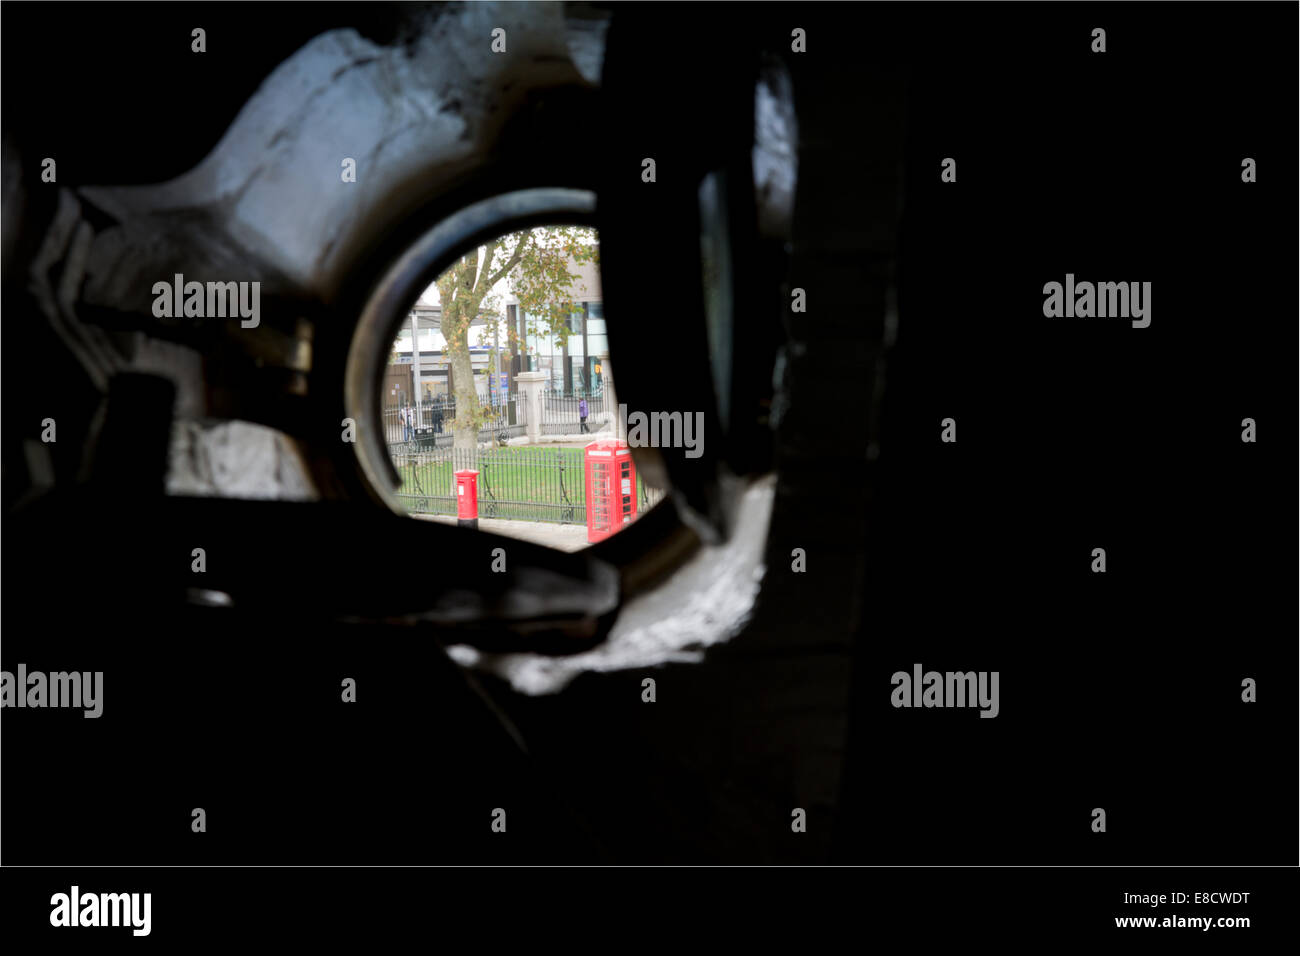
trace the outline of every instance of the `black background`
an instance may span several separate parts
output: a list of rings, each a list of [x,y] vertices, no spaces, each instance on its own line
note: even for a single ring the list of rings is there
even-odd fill
[[[878,485],[871,488],[864,539],[843,544],[863,562],[849,729],[833,863],[1151,866],[1295,865],[1297,844],[1296,459],[1296,4],[1224,4],[801,5],[759,8],[773,48],[794,24],[808,29],[808,52],[790,65],[801,100],[837,147],[837,175],[799,188],[842,195],[839,220],[804,218],[796,232],[796,254],[837,233],[871,232],[878,210],[857,205],[878,133],[855,116],[884,61],[904,87],[897,341],[886,368]],[[5,668],[106,670],[106,718],[90,722],[69,711],[4,712],[4,863],[26,865],[810,862],[792,847],[788,859],[698,854],[659,842],[661,833],[695,825],[692,779],[646,779],[598,726],[575,748],[609,774],[595,808],[515,751],[492,721],[465,726],[473,692],[431,646],[312,619],[309,594],[285,594],[284,618],[203,622],[149,599],[147,556],[119,627],[104,635],[75,581],[98,560],[136,561],[130,549],[62,535],[49,558],[67,569],[57,606],[32,606],[27,556],[5,546]],[[4,5],[4,125],[32,155],[59,155],[61,182],[160,182],[197,163],[272,67],[318,31],[345,24],[386,43],[400,18],[378,5],[46,6]],[[1122,889],[1237,889],[1271,882],[1278,873],[999,870],[972,872],[960,889],[942,872],[908,873],[893,904],[919,899],[931,879],[945,901],[1050,924],[1049,887],[1060,889],[1062,911],[1106,924]],[[337,886],[419,885],[416,871],[287,872],[284,883],[239,871],[7,871],[15,924],[46,924],[48,894],[72,883],[155,887],[156,938],[165,938],[164,888],[248,885],[261,900]],[[1002,713],[993,721],[965,712],[892,709],[888,677],[920,661],[927,669],[1000,671]],[[1120,320],[1044,319],[1042,286],[1073,272],[1077,280],[1152,282],[1150,328]],[[767,603],[755,629],[793,627],[821,596],[815,559],[797,600]],[[868,490],[851,471],[823,503],[826,522]],[[640,673],[627,673],[594,699],[637,709]],[[509,846],[478,825],[487,806],[511,806]],[[338,673],[357,677],[365,706],[337,706]],[[201,843],[188,830],[193,805],[222,821]],[[852,303],[842,304],[842,348],[856,344]],[[589,723],[635,727],[637,717],[592,711]],[[208,28],[208,55],[188,53],[192,25]],[[664,64],[707,85],[708,63]],[[655,7],[690,31],[686,5]],[[944,417],[957,419],[957,444],[937,440]],[[1090,53],[1092,27],[1107,29],[1107,53]],[[1091,808],[1107,809],[1107,833],[1090,832]],[[1258,703],[1241,702],[1242,678],[1258,680]],[[957,183],[939,181],[944,157],[957,159]],[[1107,573],[1090,572],[1094,547],[1106,548]],[[1258,183],[1240,181],[1245,156],[1256,159]],[[1244,417],[1257,421],[1257,443],[1240,441]],[[1244,914],[1283,903],[1275,888]],[[436,757],[425,755],[422,734],[437,735]]]
[[[1294,862],[1296,768],[1278,734],[1293,734],[1296,703],[1291,540],[1295,494],[1295,320],[1295,177],[1281,174],[1255,193],[1240,178],[1242,157],[1293,170],[1296,137],[1287,76],[1295,50],[1277,20],[1294,20],[1294,7],[1021,7],[967,13],[965,31],[936,22],[912,71],[898,350],[889,363],[883,453],[889,460],[875,572],[883,601],[859,648],[870,681],[913,663],[1002,671],[1002,713],[995,721],[951,721],[939,712],[896,711],[877,693],[868,719],[888,727],[853,765],[883,824],[868,840],[886,859],[903,863],[919,852],[915,833],[926,832],[932,862],[981,859],[1113,862],[1117,849],[1075,824],[1076,815],[1103,806],[1125,862]],[[1082,280],[1146,280],[1152,283],[1152,325],[1140,330],[1123,320],[1043,318],[1043,283]],[[1254,705],[1242,706],[1240,683],[1248,675],[1272,689]],[[1241,443],[1241,421],[1248,416],[1277,440]],[[1086,40],[1094,25],[1107,27],[1108,52],[1093,55]],[[957,183],[940,183],[938,165],[948,155],[958,160]],[[940,420],[957,419],[958,443],[937,442]],[[1107,573],[1090,572],[1094,547],[1106,548]]]

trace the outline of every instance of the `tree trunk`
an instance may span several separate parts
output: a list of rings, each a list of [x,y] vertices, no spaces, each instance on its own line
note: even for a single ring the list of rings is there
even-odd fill
[[[479,405],[472,367],[472,359],[466,342],[465,347],[451,349],[451,360],[454,382],[456,409],[453,448],[457,451],[474,449],[477,445],[477,426],[475,421]]]

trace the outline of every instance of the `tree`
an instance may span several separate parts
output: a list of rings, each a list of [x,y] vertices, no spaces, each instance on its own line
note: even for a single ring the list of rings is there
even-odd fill
[[[534,320],[530,330],[556,337],[563,345],[570,333],[569,316],[577,309],[572,284],[580,275],[568,271],[570,265],[598,261],[599,250],[594,229],[571,227],[540,227],[503,236],[466,253],[436,280],[441,308],[441,330],[447,345],[454,382],[456,414],[451,423],[455,449],[475,448],[478,430],[490,417],[492,411],[480,405],[474,381],[468,334],[474,321],[484,316],[490,323],[499,321],[497,308],[484,308],[495,305],[490,292],[504,278],[519,301],[522,309]],[[507,341],[512,351],[518,348],[516,329],[509,328]]]

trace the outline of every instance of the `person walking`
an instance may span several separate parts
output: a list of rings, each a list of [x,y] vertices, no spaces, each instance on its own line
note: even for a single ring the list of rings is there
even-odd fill
[[[588,406],[586,398],[582,397],[579,402],[578,408],[580,419],[580,433],[591,433],[586,423],[588,415]]]
[[[409,404],[402,410],[402,419],[404,427],[404,441],[410,442],[412,435],[412,411]]]

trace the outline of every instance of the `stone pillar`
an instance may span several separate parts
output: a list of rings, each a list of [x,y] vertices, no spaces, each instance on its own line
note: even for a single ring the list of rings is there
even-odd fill
[[[542,392],[551,374],[546,371],[530,371],[517,373],[515,377],[521,398],[525,405],[526,425],[526,432],[529,444],[538,444],[541,433],[542,409]]]

